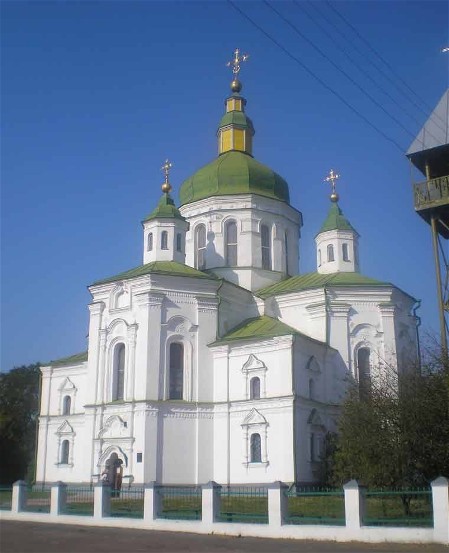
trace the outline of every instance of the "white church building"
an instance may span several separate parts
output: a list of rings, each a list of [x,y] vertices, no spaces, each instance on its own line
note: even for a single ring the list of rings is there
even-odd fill
[[[218,156],[181,184],[179,209],[170,196],[169,163],[165,164],[163,195],[153,212],[143,222],[143,260],[140,266],[88,286],[91,294],[88,351],[43,365],[36,478],[37,482],[95,482],[102,476],[109,460],[121,461],[123,484],[155,482],[163,484],[201,484],[213,480],[222,484],[284,482],[314,482],[320,478],[320,455],[325,434],[336,429],[339,407],[350,382],[368,383],[385,364],[400,367],[417,350],[416,321],[412,311],[416,300],[393,285],[361,275],[359,263],[359,235],[341,211],[334,186],[329,211],[315,238],[317,269],[314,273],[299,274],[299,241],[303,215],[290,204],[288,182],[252,156],[253,125],[246,113],[238,73],[239,51],[235,52],[232,93],[225,101],[225,112],[218,126]],[[329,179],[333,185],[337,176],[331,172]]]

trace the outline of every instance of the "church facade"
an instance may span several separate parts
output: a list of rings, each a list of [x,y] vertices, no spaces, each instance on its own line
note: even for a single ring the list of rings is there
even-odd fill
[[[201,484],[213,480],[223,484],[283,482],[316,482],[320,476],[320,457],[326,432],[336,430],[339,406],[350,383],[368,384],[388,364],[400,369],[417,350],[414,298],[389,283],[378,281],[360,274],[358,235],[339,207],[337,193],[333,191],[329,212],[316,237],[317,271],[299,274],[299,241],[303,215],[290,204],[288,183],[252,156],[253,125],[246,113],[236,64],[235,78],[217,131],[219,156],[181,184],[179,209],[170,196],[169,163],[165,164],[164,192],[156,208],[143,222],[143,262],[139,267],[91,284],[88,351],[43,366],[36,478],[38,482],[94,482],[106,475],[109,464],[118,462],[123,483]],[[331,172],[329,178],[334,186],[337,176]]]

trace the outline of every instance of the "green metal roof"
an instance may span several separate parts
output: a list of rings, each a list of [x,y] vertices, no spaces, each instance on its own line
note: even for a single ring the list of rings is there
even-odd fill
[[[225,127],[229,125],[233,125],[239,128],[248,129],[252,130],[254,135],[254,129],[253,124],[251,120],[245,113],[241,111],[234,110],[224,114],[219,124],[219,128]]]
[[[94,282],[91,286],[139,277],[149,274],[158,274],[198,278],[213,280],[218,280],[215,276],[202,272],[183,264],[173,261],[156,261],[149,263],[121,273],[111,277]]]
[[[77,365],[87,361],[88,357],[88,352],[87,351],[80,353],[67,357],[56,360],[54,360],[42,365],[45,366],[51,365],[53,367],[73,365]]]
[[[335,230],[347,230],[351,231],[356,232],[355,230],[344,215],[342,211],[336,202],[331,204],[327,217],[322,226],[318,234],[328,231]]]
[[[223,337],[209,345],[212,346],[243,340],[257,340],[286,335],[299,335],[298,331],[276,319],[275,319],[265,315],[254,318],[248,319],[233,329]]]
[[[355,272],[341,272],[329,274],[320,274],[315,272],[291,277],[273,285],[263,288],[256,292],[256,295],[264,299],[272,296],[297,292],[304,290],[332,286],[373,286],[380,287],[393,286],[392,284],[367,277]]]
[[[237,151],[230,151],[221,155],[216,159],[200,169],[183,183],[180,190],[180,203],[183,205],[209,197],[223,195],[234,195],[252,193],[289,203],[289,191],[287,182],[279,175],[246,153]]]
[[[185,219],[176,207],[172,198],[167,194],[163,194],[159,201],[157,206],[152,213],[145,218],[144,222],[154,219],[159,218],[173,218],[180,219],[185,221]]]

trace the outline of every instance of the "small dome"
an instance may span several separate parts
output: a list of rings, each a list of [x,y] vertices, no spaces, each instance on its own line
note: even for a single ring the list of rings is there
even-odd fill
[[[344,230],[356,232],[354,228],[348,220],[344,215],[337,202],[333,202],[330,208],[326,219],[320,229],[318,234],[328,231],[335,230]]]
[[[158,204],[151,214],[146,217],[143,222],[145,222],[153,219],[164,218],[173,218],[178,219],[185,220],[176,207],[172,198],[167,194],[163,194],[158,203]]]
[[[289,203],[289,191],[287,182],[279,175],[246,153],[237,151],[229,151],[222,154],[215,160],[200,169],[183,183],[180,190],[180,204],[185,205],[212,196],[245,194],[252,193]]]

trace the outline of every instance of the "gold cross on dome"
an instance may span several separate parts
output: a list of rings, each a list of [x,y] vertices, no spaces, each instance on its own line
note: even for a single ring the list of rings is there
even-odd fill
[[[249,58],[249,54],[244,54],[240,55],[240,51],[237,47],[234,52],[234,56],[233,59],[226,64],[227,68],[232,66],[232,71],[235,77],[236,79],[241,69],[240,64],[240,63],[244,62]]]
[[[333,169],[331,169],[328,176],[324,179],[324,181],[329,183],[330,181],[332,188],[332,194],[335,195],[336,193],[336,182],[340,177],[340,175],[335,173]]]
[[[165,172],[164,173],[165,181],[163,182],[168,183],[169,173],[172,166],[172,163],[167,159],[166,159],[163,166],[161,167],[161,171]]]

